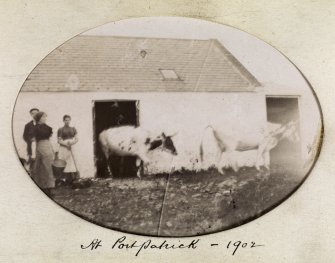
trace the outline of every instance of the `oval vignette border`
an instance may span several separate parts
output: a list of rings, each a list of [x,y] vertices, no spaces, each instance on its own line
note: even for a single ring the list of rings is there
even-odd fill
[[[319,112],[321,124],[317,145],[313,145],[316,149],[316,153],[309,169],[295,187],[284,197],[271,206],[265,209],[260,213],[254,216],[247,218],[229,226],[229,227],[209,232],[192,235],[173,236],[159,235],[153,235],[128,231],[112,227],[108,227],[98,222],[91,220],[76,212],[70,210],[45,194],[50,199],[66,211],[77,216],[85,221],[112,231],[116,231],[122,233],[136,235],[146,237],[175,238],[185,238],[209,235],[233,229],[240,226],[250,223],[266,214],[283,203],[293,195],[297,191],[310,175],[316,164],[319,158],[323,144],[325,135],[324,118],[320,101],[313,87],[309,81],[299,68],[283,53],[272,45],[264,41],[257,36],[251,34],[243,30],[231,25],[200,18],[177,16],[139,16],[137,17],[126,18],[110,21],[90,28],[68,39],[55,47],[38,62],[31,70],[23,82],[15,100],[12,110],[11,122],[12,140],[19,163],[25,172],[30,178],[35,186],[43,192],[40,188],[27,173],[19,160],[19,154],[17,146],[14,139],[14,129],[13,125],[15,108],[17,104],[18,98],[24,84],[35,69],[40,63],[54,51],[61,46],[80,35],[94,29],[111,23],[115,23],[127,20],[134,20],[144,18],[154,19],[165,18],[178,18],[190,20],[202,21],[227,27],[246,34],[259,41],[267,45],[280,54],[284,58],[297,70],[304,80],[311,91],[317,105]]]

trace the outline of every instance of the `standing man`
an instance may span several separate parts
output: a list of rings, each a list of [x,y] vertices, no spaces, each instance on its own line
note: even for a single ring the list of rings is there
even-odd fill
[[[110,117],[110,118],[112,121],[111,126],[114,127],[120,126],[125,124],[125,118],[121,111],[119,104],[117,101],[114,101],[111,106]]]
[[[28,162],[30,166],[30,171],[32,168],[32,167],[35,156],[32,156],[33,153],[32,148],[32,144],[35,136],[34,131],[36,123],[35,118],[34,120],[35,115],[39,112],[39,109],[35,108],[33,108],[29,111],[32,118],[32,120],[25,125],[24,129],[23,138],[25,141],[27,145]]]

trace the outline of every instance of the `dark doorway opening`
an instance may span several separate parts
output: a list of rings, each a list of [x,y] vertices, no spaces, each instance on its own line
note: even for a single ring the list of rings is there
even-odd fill
[[[107,165],[109,164],[112,171],[113,177],[132,177],[136,176],[137,169],[136,166],[136,158],[131,156],[122,157],[114,155],[110,156],[109,160],[106,159],[101,149],[99,141],[99,134],[104,130],[110,128],[124,126],[128,125],[137,126],[139,125],[139,112],[138,108],[139,102],[134,100],[111,100],[107,101],[95,101],[93,110],[94,118],[94,129],[95,151],[95,161],[97,172],[95,176],[105,178],[110,176],[107,169]]]
[[[291,121],[295,121],[298,126],[298,131],[300,131],[299,122],[299,102],[297,97],[266,97],[267,116],[267,120],[272,123],[285,124]],[[301,164],[301,146],[300,142],[293,142],[289,139],[285,139],[281,141],[276,147],[270,151],[270,166],[273,168],[278,168],[298,169]],[[300,132],[299,133],[300,138]]]

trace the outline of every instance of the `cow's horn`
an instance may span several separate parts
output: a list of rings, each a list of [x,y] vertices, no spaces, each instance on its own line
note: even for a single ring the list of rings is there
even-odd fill
[[[178,134],[178,131],[174,133],[170,135],[169,136],[169,137],[173,137]]]

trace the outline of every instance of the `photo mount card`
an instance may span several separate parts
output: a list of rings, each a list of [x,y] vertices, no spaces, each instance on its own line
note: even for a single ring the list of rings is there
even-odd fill
[[[297,68],[285,57],[270,45],[244,32],[231,27],[198,19],[153,17],[121,20],[103,25],[72,38],[54,50],[41,61],[28,76],[18,96],[13,115],[13,137],[18,156],[33,181],[53,200],[67,210],[93,223],[110,229],[147,236],[174,237],[195,236],[225,231],[256,219],[286,200],[304,181],[313,167],[319,153],[322,141],[323,121],[319,102],[312,88]]]

